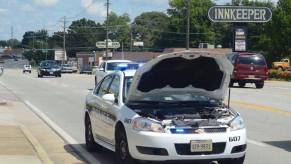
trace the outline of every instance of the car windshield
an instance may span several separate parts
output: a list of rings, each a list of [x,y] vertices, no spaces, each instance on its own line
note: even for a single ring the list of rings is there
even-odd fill
[[[116,62],[112,63],[108,63],[107,66],[107,70],[110,71],[115,71],[122,70],[120,71],[128,70],[137,69],[139,68],[139,64],[134,63],[122,62]]]
[[[247,64],[262,65],[266,65],[266,63],[263,57],[255,55],[243,55],[239,57],[239,64]]]
[[[41,66],[50,67],[54,67],[58,66],[58,63],[55,61],[45,61],[40,64]]]

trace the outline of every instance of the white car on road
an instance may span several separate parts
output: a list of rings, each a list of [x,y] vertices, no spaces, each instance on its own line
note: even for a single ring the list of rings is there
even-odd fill
[[[203,52],[199,53],[189,52],[162,55],[146,64],[136,71],[131,71],[117,72],[107,75],[86,98],[86,105],[84,118],[85,128],[86,145],[89,151],[100,150],[101,146],[113,151],[115,151],[118,164],[125,164],[135,163],[135,160],[154,161],[168,161],[197,160],[217,161],[221,164],[243,164],[246,152],[246,131],[243,119],[238,112],[233,109],[226,106],[223,101],[227,91],[233,66],[223,55],[213,55]]]
[[[95,84],[96,84],[105,76],[110,73],[112,73],[116,71],[120,70],[119,64],[120,65],[130,63],[133,61],[125,60],[108,60],[103,62],[102,62],[99,67],[100,68],[97,68],[95,75]]]
[[[31,65],[24,65],[23,68],[23,73],[25,73],[26,72],[31,73],[32,69]]]

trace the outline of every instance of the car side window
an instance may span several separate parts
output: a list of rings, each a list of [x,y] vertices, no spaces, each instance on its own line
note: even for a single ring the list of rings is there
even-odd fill
[[[115,76],[109,88],[109,93],[114,94],[115,98],[118,98],[119,94],[120,81],[120,77],[119,76]]]
[[[104,95],[109,93],[109,86],[113,78],[112,76],[108,76],[106,77],[105,77],[101,84],[100,85],[100,86],[97,91],[97,95],[101,97]]]

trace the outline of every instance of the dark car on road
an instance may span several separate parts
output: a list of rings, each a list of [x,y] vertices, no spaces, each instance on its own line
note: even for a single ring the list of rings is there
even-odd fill
[[[235,52],[233,53],[227,54],[227,57],[231,62],[234,66],[233,74],[232,75],[230,85],[232,87],[234,83],[238,83],[239,87],[245,87],[246,83],[254,83],[257,89],[258,88],[263,88],[264,86],[264,81],[267,80],[268,76],[268,70],[266,61],[263,55],[255,53],[251,53],[245,52],[243,53]]]
[[[40,78],[44,76],[50,76],[61,77],[61,68],[57,62],[58,61],[50,60],[46,60],[41,62],[38,68],[38,77]]]

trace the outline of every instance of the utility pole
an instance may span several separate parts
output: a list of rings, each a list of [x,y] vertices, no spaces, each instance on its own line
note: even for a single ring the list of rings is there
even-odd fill
[[[33,46],[33,52],[35,49],[35,32],[33,32],[33,44],[32,42]]]
[[[186,39],[186,50],[189,50],[189,46],[190,34],[190,0],[187,0],[186,4],[187,12],[187,24]]]
[[[131,26],[130,33],[130,52],[132,52],[133,46],[133,35],[132,28]]]
[[[66,55],[66,16],[64,16],[63,29],[63,53],[62,64],[64,64],[64,62]]]
[[[14,30],[12,25],[11,27],[11,47],[12,49],[14,45],[13,41],[14,35]]]
[[[107,0],[106,5],[107,9],[106,24],[106,60],[108,60],[108,41],[109,37],[108,26],[109,21],[108,23],[109,19],[108,20],[109,16],[109,3],[110,5],[109,0]]]
[[[122,60],[124,60],[124,46],[122,41]]]

